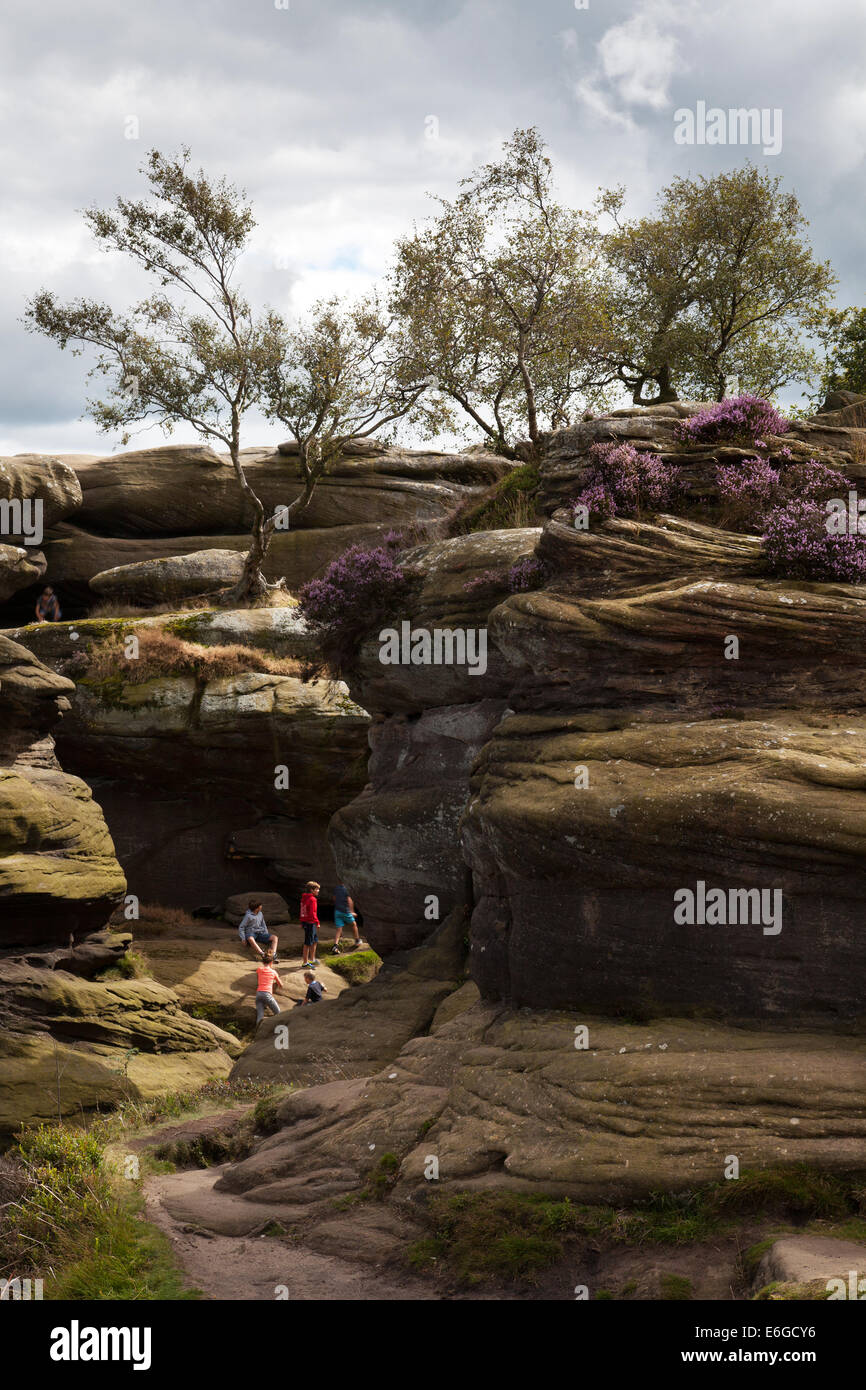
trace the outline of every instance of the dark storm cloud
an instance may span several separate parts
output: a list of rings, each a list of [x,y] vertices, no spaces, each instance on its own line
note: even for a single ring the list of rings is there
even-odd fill
[[[842,302],[863,300],[861,233],[864,217],[863,162],[866,145],[866,94],[862,81],[866,29],[859,0],[726,0],[724,7],[685,0],[576,4],[571,0],[447,0],[443,3],[297,0],[280,9],[270,0],[219,0],[182,6],[165,0],[119,6],[115,0],[86,0],[74,7],[52,1],[6,9],[0,46],[0,109],[4,138],[2,229],[4,260],[0,450],[60,446],[66,420],[71,448],[105,448],[91,427],[71,424],[85,404],[83,363],[25,335],[17,321],[27,296],[42,284],[128,303],[136,288],[129,274],[92,250],[75,210],[141,189],[137,168],[151,145],[170,151],[188,143],[196,161],[246,187],[260,222],[244,275],[253,298],[300,310],[322,293],[363,289],[384,271],[393,238],[429,209],[425,190],[448,194],[474,163],[489,157],[515,126],[537,124],[552,147],[564,195],[577,202],[589,200],[599,184],[626,183],[632,211],[643,211],[672,174],[710,172],[754,158],[795,186],[811,222],[814,245],[838,269]],[[781,109],[783,150],[766,159],[758,148],[675,145],[674,111],[706,106]],[[429,116],[438,121],[438,139],[428,139]]]

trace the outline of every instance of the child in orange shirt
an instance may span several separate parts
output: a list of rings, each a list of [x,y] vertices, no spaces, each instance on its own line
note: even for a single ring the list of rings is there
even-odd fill
[[[262,964],[257,967],[256,1018],[257,1025],[261,1022],[266,1008],[273,1014],[278,1015],[282,1010],[273,996],[273,988],[283,989],[283,983],[276,970],[272,968],[273,952],[269,950],[264,954]]]

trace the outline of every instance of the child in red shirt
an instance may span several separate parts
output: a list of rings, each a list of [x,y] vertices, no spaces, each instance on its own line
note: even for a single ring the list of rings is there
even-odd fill
[[[317,908],[317,899],[321,885],[313,880],[305,884],[305,889],[301,898],[300,913],[300,921],[304,931],[304,939],[302,969],[308,965],[315,969],[317,964],[315,957],[317,948],[319,922]]]

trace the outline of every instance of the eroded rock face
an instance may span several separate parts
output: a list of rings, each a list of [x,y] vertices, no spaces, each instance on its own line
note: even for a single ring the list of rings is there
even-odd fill
[[[0,1063],[5,1084],[0,1089],[0,1136],[6,1137],[20,1126],[133,1098],[152,1098],[173,1089],[188,1089],[225,1075],[241,1047],[232,1035],[183,1011],[174,992],[155,981],[93,978],[122,958],[131,941],[129,934],[104,931],[90,936],[77,946],[48,953],[29,952],[26,956],[4,955],[0,960]]]
[[[33,503],[40,502],[40,524],[46,529],[62,521],[80,508],[82,501],[82,490],[75,472],[69,464],[56,457],[30,454],[22,454],[0,458],[0,501],[31,503],[30,520],[34,520]],[[4,539],[23,544],[28,530],[4,532]]]
[[[134,894],[142,901],[173,903],[189,907],[218,902],[233,892],[247,892],[259,874],[278,883],[291,900],[295,920],[300,886],[313,876],[325,886],[325,903],[337,878],[325,832],[330,815],[365,785],[368,718],[343,685],[256,670],[253,655],[250,672],[207,680],[194,674],[170,674],[138,684],[124,680],[124,670],[102,681],[62,682],[72,705],[58,733],[60,759],[94,787]],[[275,609],[185,613],[138,620],[85,621],[24,628],[17,634],[57,666],[112,634],[133,635],[156,628],[174,637],[205,646],[228,645],[262,649],[273,656],[309,657],[310,637],[293,608]]]
[[[118,568],[217,550],[242,555],[247,551],[253,515],[227,456],[204,446],[169,445],[103,457],[65,455],[62,459],[35,456],[4,461],[21,475],[28,470],[59,494],[46,511],[45,555],[48,581],[58,588],[69,612],[92,607],[96,594],[114,596],[117,590],[113,579],[91,591],[90,580]],[[308,507],[292,516],[290,530],[275,533],[264,571],[269,579],[285,578],[290,589],[297,589],[353,544],[374,544],[395,528],[415,527],[421,535],[439,535],[459,510],[475,501],[513,466],[503,459],[477,451],[453,454],[396,449],[371,439],[350,448],[319,483]],[[297,458],[291,447],[244,449],[242,458],[250,482],[270,512],[292,503],[302,492]],[[146,602],[163,596],[146,587],[133,601]],[[3,495],[3,464],[0,460],[0,499]]]
[[[761,541],[673,515],[576,531],[563,501],[577,492],[593,441],[614,436],[668,453],[682,407],[618,412],[555,437],[541,472],[551,514],[537,547],[548,573],[540,588],[507,596],[470,588],[475,620],[486,625],[492,658],[484,697],[475,698],[465,668],[377,667],[374,643],[363,648],[353,681],[377,717],[370,788],[331,823],[337,863],[358,878],[358,902],[372,901],[367,933],[385,949],[421,935],[416,908],[401,920],[365,863],[384,867],[387,844],[412,846],[399,857],[410,900],[421,892],[409,868],[415,849],[449,904],[458,890],[452,852],[458,843],[471,874],[473,974],[484,997],[524,1005],[638,1014],[691,1013],[780,1025],[793,1017],[820,1027],[855,1028],[865,1017],[858,983],[866,968],[863,860],[866,826],[866,717],[863,706],[865,598],[856,586],[778,581],[766,576]],[[501,533],[431,546],[423,557],[431,571],[411,616],[419,625],[432,615],[473,622],[461,580],[471,556],[479,571],[493,567],[480,554],[519,545],[521,533]],[[809,428],[799,428],[783,441],[796,457],[816,455],[856,478],[861,441],[857,426],[821,454]],[[709,499],[719,448],[676,453],[697,498]],[[717,889],[726,909],[689,919],[684,895]],[[451,724],[447,748],[434,715]]]
[[[17,592],[34,584],[44,577],[46,570],[46,563],[44,555],[41,551],[19,546],[0,544],[0,602],[4,602]]]
[[[180,601],[224,589],[239,582],[243,573],[244,557],[242,553],[229,550],[207,549],[189,555],[152,559],[107,570],[92,577],[90,587],[102,598],[145,606]]]
[[[101,809],[84,781],[63,771],[57,759],[51,734],[75,688],[71,682],[49,670],[24,648],[0,636],[0,905],[0,944],[64,943],[70,933],[87,931],[104,924],[124,890],[125,883]]]
[[[504,713],[513,674],[494,643],[486,641],[484,669],[473,672],[468,647],[464,664],[416,665],[382,664],[378,637],[364,644],[349,682],[354,696],[380,716],[370,730],[369,784],[356,800],[342,808],[331,821],[329,836],[342,877],[364,913],[366,934],[379,954],[416,946],[457,906],[469,901],[469,882],[460,844],[460,822],[466,806],[471,766]],[[406,612],[392,619],[397,630],[405,620],[415,630],[487,633],[487,613],[508,590],[508,569],[534,552],[540,531],[528,529],[473,534],[417,548],[406,555],[404,565],[418,576],[418,588]]]

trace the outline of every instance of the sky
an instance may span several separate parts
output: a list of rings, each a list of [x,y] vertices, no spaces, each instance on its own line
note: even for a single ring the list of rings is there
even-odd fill
[[[88,392],[85,361],[26,331],[21,320],[28,297],[45,285],[66,299],[84,294],[124,306],[135,296],[136,280],[127,265],[94,248],[80,210],[145,192],[140,167],[150,147],[170,154],[187,144],[196,164],[245,188],[258,223],[240,274],[251,301],[299,315],[321,295],[363,292],[386,274],[394,240],[432,212],[431,194],[449,197],[473,167],[495,156],[515,127],[537,126],[551,150],[561,198],[586,207],[600,186],[625,184],[630,215],[648,213],[660,188],[676,174],[710,174],[751,160],[779,175],[800,197],[815,252],[836,269],[839,304],[864,304],[862,230],[866,222],[866,17],[862,0],[478,0],[143,0],[128,5],[112,0],[6,0],[0,15],[0,112],[2,160],[0,318],[0,453],[110,453],[120,444],[82,417]],[[706,108],[758,107],[782,139],[756,145],[678,144],[676,112]],[[245,443],[277,443],[281,430],[252,419]],[[164,437],[155,427],[136,437],[136,447],[157,446]],[[176,443],[194,438],[178,429]]]

